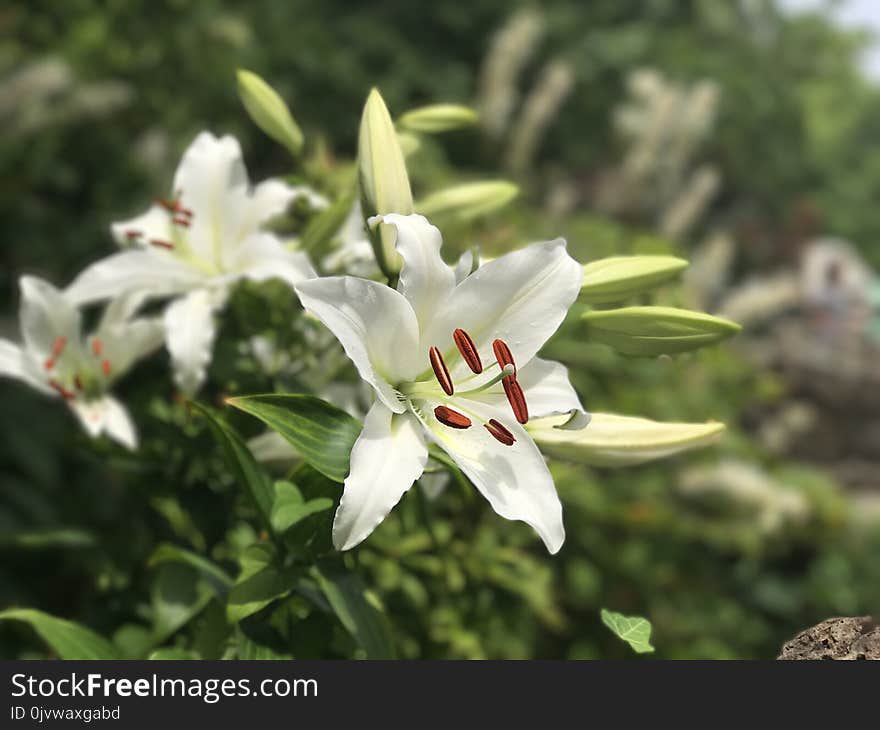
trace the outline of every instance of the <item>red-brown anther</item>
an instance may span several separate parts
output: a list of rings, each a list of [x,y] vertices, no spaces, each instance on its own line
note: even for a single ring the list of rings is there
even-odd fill
[[[52,380],[47,384],[57,392],[66,400],[71,400],[75,398],[75,394],[56,381]]]
[[[473,373],[480,374],[483,370],[483,366],[477,349],[471,337],[462,329],[458,328],[453,331],[453,339],[463,359]]]
[[[102,372],[105,377],[109,377],[111,370],[111,365],[109,360],[105,359],[101,361],[101,368]]]
[[[494,438],[503,444],[509,446],[514,444],[515,440],[513,435],[505,426],[495,419],[490,419],[488,423],[484,424],[485,427]]]
[[[44,364],[45,370],[51,370],[55,365],[58,359],[61,355],[67,343],[67,337],[63,336],[58,336],[53,342],[51,354]]]
[[[513,376],[508,376],[502,379],[502,383],[506,397],[511,406],[514,415],[519,423],[523,424],[527,423],[529,418],[528,409],[524,394],[515,377]]]
[[[98,338],[94,338],[91,343],[91,348],[93,353],[95,357],[100,357],[103,351],[103,342]]]
[[[158,247],[170,250],[175,248],[174,243],[161,239],[150,239],[148,244]]]
[[[172,219],[172,222],[176,225],[181,225],[179,226],[189,227],[191,223],[190,218],[182,216],[177,216]]]
[[[439,349],[432,346],[429,351],[429,358],[431,366],[438,381],[441,387],[447,395],[453,395],[454,388],[448,368]]]
[[[130,241],[138,238],[142,235],[140,231],[133,229],[129,229],[124,232],[125,237]]]
[[[514,375],[516,375],[516,366],[511,352],[507,344],[502,339],[495,339],[492,345],[494,354],[499,365],[502,368],[509,364],[514,367]]]
[[[73,381],[74,385],[77,390],[82,391],[83,389],[83,384],[81,379],[79,375],[75,375]]]
[[[471,419],[464,415],[450,408],[441,405],[434,408],[434,414],[439,422],[449,427],[459,429],[468,429],[472,424]]]
[[[179,200],[175,199],[172,200],[160,198],[155,199],[156,204],[162,207],[167,211],[175,215],[181,215],[190,218],[193,216],[193,212],[189,209],[183,207]]]

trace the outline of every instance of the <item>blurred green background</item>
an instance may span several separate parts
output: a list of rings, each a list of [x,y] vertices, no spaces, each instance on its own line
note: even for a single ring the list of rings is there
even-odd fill
[[[719,446],[693,456],[616,471],[556,463],[554,471],[565,508],[568,543],[550,559],[526,528],[503,521],[458,489],[435,504],[435,535],[425,536],[417,501],[408,497],[358,557],[359,568],[388,611],[400,655],[409,657],[602,658],[631,655],[597,619],[601,607],[650,618],[658,658],[772,658],[791,635],[830,616],[870,613],[880,605],[880,387],[875,266],[880,266],[880,90],[860,72],[859,55],[871,40],[865,33],[843,30],[822,13],[789,14],[768,0],[721,3],[654,0],[413,2],[112,0],[12,1],[0,8],[0,194],[2,334],[16,339],[17,277],[31,272],[65,285],[83,265],[112,251],[108,223],[139,211],[147,200],[163,194],[183,147],[203,128],[240,137],[252,180],[289,171],[284,152],[252,126],[235,94],[235,69],[252,68],[280,91],[328,169],[354,155],[360,109],[370,87],[377,85],[394,113],[438,100],[474,104],[482,114],[481,127],[426,141],[408,161],[416,195],[463,178],[508,176],[522,185],[522,199],[488,221],[439,223],[452,249],[478,244],[491,253],[527,240],[564,235],[581,262],[618,252],[672,252],[694,261],[683,285],[662,291],[657,300],[728,314],[747,325],[738,342],[689,356],[649,361],[625,359],[566,330],[546,351],[570,364],[586,407],[668,420],[724,420],[731,428]],[[88,441],[62,409],[15,383],[0,381],[0,605],[27,605],[82,622],[120,641],[166,609],[149,555],[160,541],[181,543],[222,563],[252,534],[208,433],[175,407],[164,355],[157,355],[123,383],[120,393],[137,406],[145,446],[134,456]],[[275,291],[237,295],[218,344],[206,401],[229,389],[249,393],[280,386],[242,364],[235,342],[284,322],[296,306]],[[812,253],[826,245],[865,275],[842,316],[828,319],[821,296],[805,284]],[[306,616],[294,656],[346,656],[347,648],[327,636],[326,619]],[[2,626],[0,655],[33,655],[35,644],[25,630]],[[193,616],[192,642],[211,631],[211,608]],[[253,436],[254,423],[236,422]]]

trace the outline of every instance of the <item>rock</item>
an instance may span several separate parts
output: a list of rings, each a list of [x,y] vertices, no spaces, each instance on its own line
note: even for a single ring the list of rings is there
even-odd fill
[[[880,625],[870,615],[860,617],[841,617],[828,619],[811,628],[804,630],[784,645],[777,660],[818,660],[822,659],[841,660],[880,660]]]

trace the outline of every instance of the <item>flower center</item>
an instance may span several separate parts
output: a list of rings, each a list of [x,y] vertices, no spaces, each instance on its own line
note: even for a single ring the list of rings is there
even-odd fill
[[[528,407],[523,391],[516,378],[517,371],[515,362],[509,347],[502,339],[494,339],[492,346],[495,359],[488,367],[500,367],[500,372],[482,385],[458,392],[458,396],[465,398],[485,392],[500,381],[513,415],[519,423],[526,424],[529,418]],[[468,333],[460,328],[453,331],[453,340],[462,358],[474,375],[467,377],[462,382],[466,382],[484,372],[484,366],[476,345]],[[428,359],[436,380],[447,397],[456,394],[456,388],[442,353],[438,347],[433,346],[429,348]],[[472,418],[444,404],[434,408],[434,417],[447,428],[466,429],[472,426]],[[515,442],[514,436],[506,426],[493,417],[484,426],[491,435],[502,444],[509,446]],[[402,392],[409,397],[429,396],[432,389],[421,381],[402,388]]]
[[[98,394],[104,390],[101,375],[105,379],[109,378],[112,372],[112,366],[110,360],[103,356],[104,350],[103,342],[98,338],[93,338],[91,342],[91,352],[94,359],[94,363],[83,362],[82,358],[74,354],[64,357],[68,342],[68,337],[58,336],[53,343],[50,354],[44,364],[48,377],[47,384],[66,400],[75,400],[81,393],[87,398]]]

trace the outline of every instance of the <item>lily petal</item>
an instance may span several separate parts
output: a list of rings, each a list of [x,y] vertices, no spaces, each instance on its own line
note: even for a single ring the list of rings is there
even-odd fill
[[[248,180],[239,143],[234,137],[227,135],[219,138],[208,132],[201,132],[185,151],[175,174],[172,195],[179,196],[181,205],[194,213],[188,229],[187,239],[190,246],[198,256],[210,260],[216,256],[215,246],[222,246],[222,242],[215,239],[216,234],[231,239],[237,229],[228,225],[230,210],[241,209],[235,205],[229,206],[230,193],[241,197],[247,193]]]
[[[366,416],[363,430],[351,451],[351,471],[345,481],[343,495],[335,515],[332,532],[334,545],[340,550],[348,550],[363,541],[385,517],[424,470],[428,455],[419,424],[410,414],[396,415],[377,400]]]
[[[427,356],[419,358],[418,341],[418,322],[410,304],[400,293],[379,283],[354,277],[343,276],[318,278],[296,284],[295,289],[304,307],[312,312],[337,338],[356,367],[362,379],[372,386],[383,403],[395,413],[402,413],[407,409],[390,383],[398,383],[413,377],[424,368]]]
[[[75,414],[90,437],[97,438],[102,432],[104,428],[106,415],[106,405],[105,398],[101,398],[86,400],[78,398],[69,401],[69,405],[74,414]]]
[[[431,413],[435,404],[427,403],[422,412],[421,420],[437,442],[456,463],[488,501],[494,510],[505,519],[525,521],[538,533],[550,553],[555,554],[562,546],[565,536],[562,518],[562,509],[551,475],[541,454],[531,437],[509,414],[488,404],[462,399],[460,403],[452,399],[451,406],[471,416],[475,423],[468,429],[454,429],[446,427],[436,421]],[[482,424],[493,418],[500,420],[516,439],[509,447],[497,441]]]
[[[127,410],[118,400],[111,396],[104,396],[104,432],[110,437],[130,450],[136,450],[138,441],[136,430]]]
[[[305,253],[287,250],[277,237],[268,233],[258,233],[251,236],[236,249],[228,263],[231,270],[241,272],[245,277],[255,281],[262,281],[273,278],[278,278],[292,286],[301,281],[318,276]]]
[[[456,355],[451,333],[459,327],[468,332],[481,353],[491,353],[491,342],[497,337],[508,343],[518,367],[525,366],[561,324],[579,292],[582,278],[582,267],[567,254],[564,240],[558,240],[534,244],[484,264],[455,288],[446,304],[434,318],[422,343],[430,342],[452,356],[454,377],[467,374],[467,366]]]
[[[723,423],[665,423],[642,418],[603,413],[593,413],[590,425],[579,431],[562,430],[559,426],[566,421],[565,415],[530,420],[526,428],[544,452],[553,456],[595,466],[617,467],[633,465],[671,456],[708,445],[718,440],[725,427]]]
[[[564,426],[568,429],[576,430],[586,427],[590,421],[590,416],[585,410],[569,379],[567,368],[560,363],[535,357],[517,373],[517,379],[524,392],[531,418],[567,414],[570,420]]]
[[[109,364],[113,380],[127,372],[136,361],[148,355],[160,347],[165,336],[165,332],[162,318],[142,318],[123,323],[103,324],[90,342],[100,341],[102,349],[102,356]]]
[[[214,314],[224,303],[222,293],[201,289],[190,292],[185,296],[172,302],[165,311],[164,318],[166,345],[171,356],[175,380],[179,387],[186,393],[194,393],[204,381],[207,367],[210,361],[216,330]]]
[[[423,216],[415,214],[409,215],[390,214],[371,218],[369,222],[372,227],[380,221],[395,227],[397,231],[396,249],[403,259],[397,289],[410,303],[422,328],[426,328],[436,312],[449,296],[455,286],[455,275],[453,269],[443,261],[440,252],[442,241],[440,231]]]
[[[128,247],[133,245],[140,247],[147,246],[150,239],[171,240],[173,236],[172,218],[168,211],[158,205],[153,205],[144,213],[128,220],[117,222],[111,224],[111,234],[119,246]]]
[[[55,394],[38,375],[36,365],[23,349],[18,345],[6,339],[0,338],[0,376],[15,378],[46,394]]]
[[[155,250],[131,250],[117,253],[96,262],[82,271],[66,290],[65,295],[76,304],[80,304],[118,297],[129,292],[140,290],[148,291],[154,296],[165,296],[189,290],[203,283],[204,275],[169,253]]]
[[[77,308],[55,287],[48,282],[33,276],[23,276],[20,280],[21,300],[19,313],[21,334],[28,354],[41,363],[51,353],[54,343],[58,337],[67,337],[67,347],[75,348],[79,347],[81,317]]]

